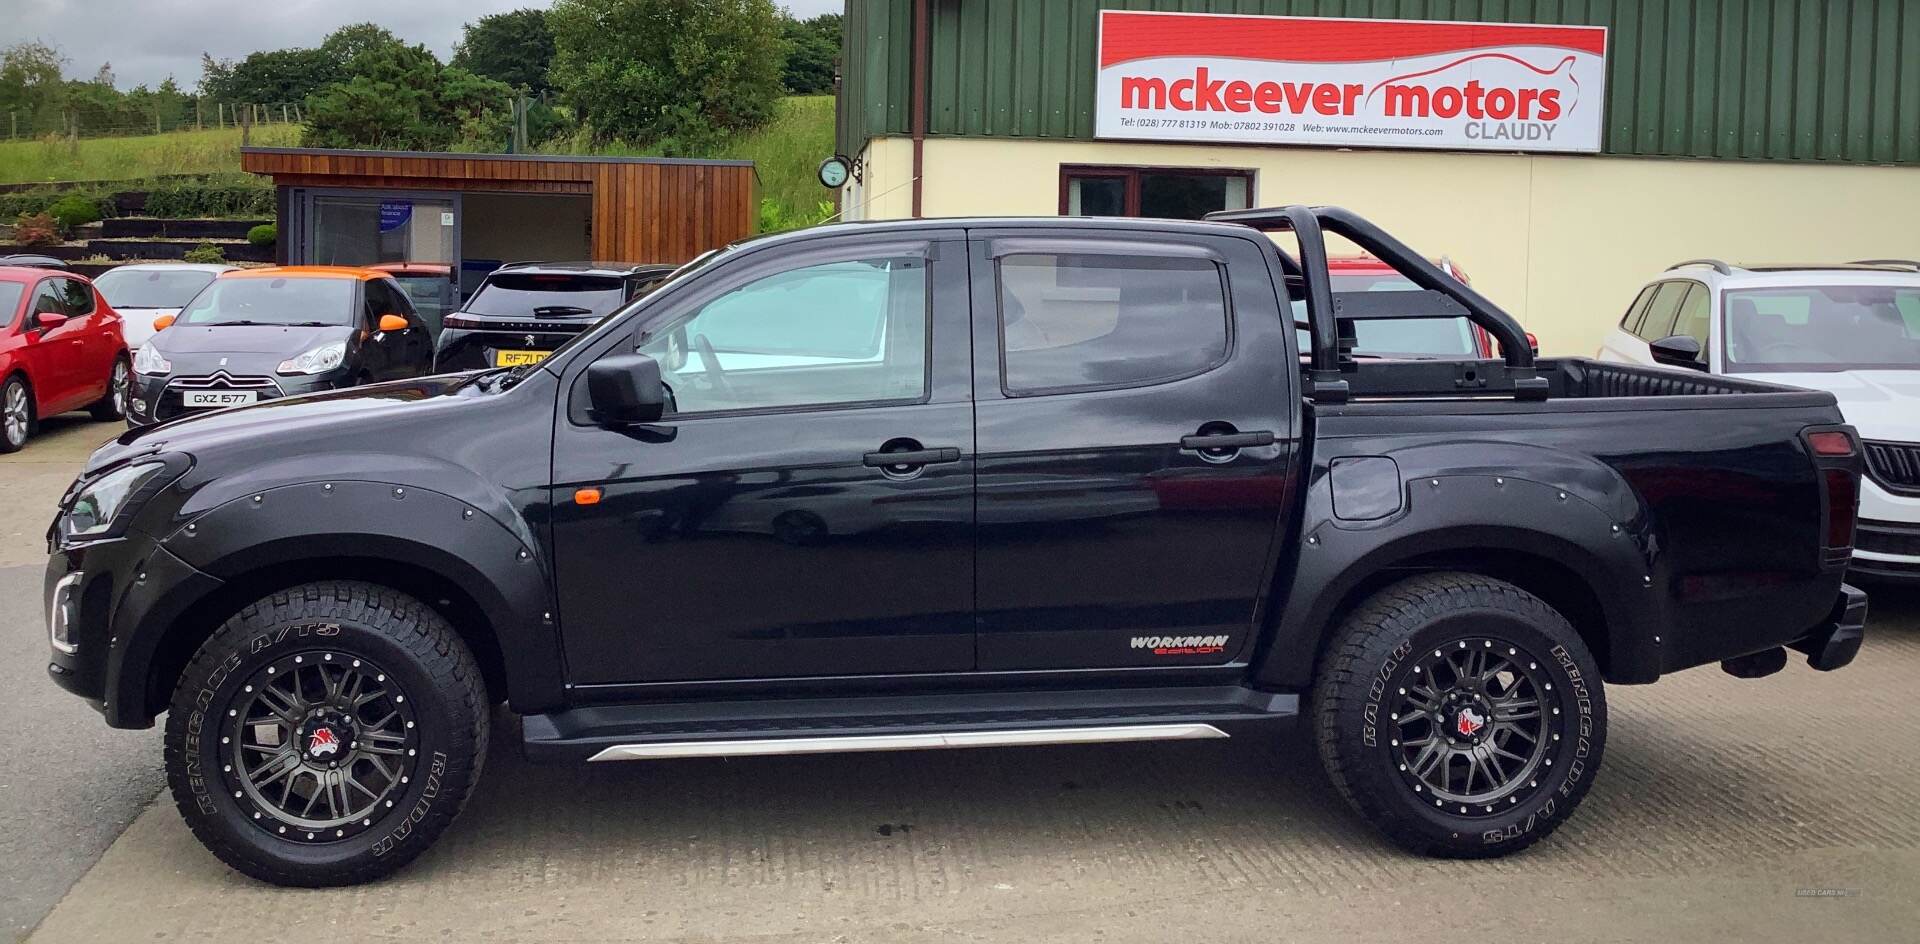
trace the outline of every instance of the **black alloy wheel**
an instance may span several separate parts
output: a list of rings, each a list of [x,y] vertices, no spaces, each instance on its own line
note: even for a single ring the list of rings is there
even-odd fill
[[[165,723],[166,770],[176,804],[201,843],[229,866],[261,880],[289,886],[332,886],[370,881],[395,871],[423,852],[450,825],[467,801],[485,760],[491,702],[471,652],[442,615],[414,598],[375,584],[329,580],[280,590],[246,607],[217,627],[185,668]]]
[[[1606,733],[1605,699],[1599,668],[1574,626],[1545,602],[1509,582],[1469,573],[1429,573],[1392,584],[1361,603],[1342,622],[1326,645],[1316,677],[1311,712],[1324,765],[1335,786],[1356,810],[1398,844],[1419,854],[1463,858],[1495,857],[1518,851],[1549,835],[1584,798],[1600,766]]]

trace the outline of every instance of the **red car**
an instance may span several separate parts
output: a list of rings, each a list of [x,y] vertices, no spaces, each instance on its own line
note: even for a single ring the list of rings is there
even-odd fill
[[[101,422],[123,417],[131,375],[130,357],[122,335],[119,316],[99,295],[90,280],[76,274],[39,268],[0,266],[0,453],[21,450],[42,417],[86,407]]]

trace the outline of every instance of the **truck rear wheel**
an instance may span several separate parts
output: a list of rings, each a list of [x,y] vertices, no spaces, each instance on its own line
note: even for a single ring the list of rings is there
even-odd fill
[[[1311,697],[1319,751],[1335,786],[1356,810],[1407,850],[1426,855],[1461,858],[1495,857],[1518,851],[1545,837],[1579,805],[1600,766],[1607,717],[1600,673],[1590,653],[1568,620],[1540,599],[1509,583],[1470,573],[1431,573],[1407,579],[1375,593],[1345,619],[1326,648]]]
[[[284,886],[328,886],[366,882],[393,872],[421,853],[445,830],[466,803],[483,764],[488,740],[489,702],[476,661],[441,615],[406,595],[372,584],[337,580],[308,584],[274,593],[233,615],[198,649],[175,691],[165,733],[165,762],[171,793],[197,838],[227,865],[256,878]]]

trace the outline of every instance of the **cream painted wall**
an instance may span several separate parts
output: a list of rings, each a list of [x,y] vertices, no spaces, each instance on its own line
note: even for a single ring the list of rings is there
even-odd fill
[[[1428,255],[1448,255],[1469,273],[1476,288],[1520,318],[1549,354],[1591,355],[1642,284],[1679,260],[1709,255],[1731,261],[1844,261],[1863,258],[1920,258],[1920,168],[1599,157],[1185,146],[1093,142],[933,138],[926,143],[926,216],[1055,215],[1059,205],[1059,168],[1063,163],[1243,168],[1256,170],[1254,205],[1335,204],[1353,208]],[[911,144],[903,139],[875,139],[867,149],[863,218],[898,218],[910,215]]]

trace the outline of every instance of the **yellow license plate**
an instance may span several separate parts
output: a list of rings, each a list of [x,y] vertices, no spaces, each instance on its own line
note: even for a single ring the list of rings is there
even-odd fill
[[[542,351],[514,351],[502,350],[495,353],[496,367],[510,367],[537,364],[546,359],[552,352]]]

